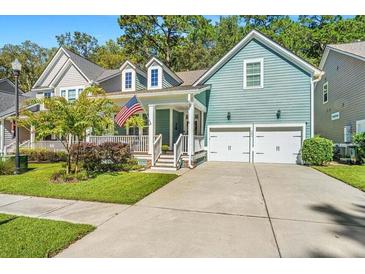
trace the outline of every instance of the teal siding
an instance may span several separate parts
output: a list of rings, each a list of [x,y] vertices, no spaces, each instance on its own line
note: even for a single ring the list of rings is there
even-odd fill
[[[136,88],[137,92],[139,90],[146,90],[147,88],[147,81],[145,77],[137,72],[136,73]]]
[[[208,103],[208,99],[209,91],[205,91],[195,96],[195,100],[196,99],[205,106],[207,106]]]
[[[286,60],[258,41],[252,40],[213,75],[207,80],[205,84],[211,84],[206,122],[205,133],[208,125],[219,124],[264,123],[307,123],[306,133],[308,138],[310,134],[310,75],[302,70],[292,63]],[[243,89],[243,67],[244,59],[250,59],[252,58],[264,58],[264,88],[260,89]],[[281,109],[281,119],[276,119],[276,111]],[[227,112],[231,112],[231,120],[227,120]]]
[[[162,134],[162,143],[168,145],[169,145],[169,122],[170,118],[169,114],[170,110],[168,109],[163,109],[161,110],[156,110],[156,135],[161,134]]]
[[[117,135],[126,135],[126,128],[124,127],[119,127],[115,122],[114,124],[114,134]]]
[[[184,113],[173,110],[173,143],[175,143],[180,134],[183,133],[183,125]]]
[[[177,86],[179,85],[177,81],[170,76],[169,74],[164,71],[163,72],[162,83],[162,87],[165,88],[174,87],[172,86]]]

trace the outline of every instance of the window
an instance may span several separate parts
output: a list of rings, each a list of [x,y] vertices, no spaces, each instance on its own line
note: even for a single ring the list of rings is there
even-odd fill
[[[44,92],[44,98],[50,98],[51,96],[51,92]]]
[[[64,88],[60,90],[60,96],[66,98],[67,100],[72,102],[76,100],[84,89],[82,88],[84,87],[71,87],[69,88]]]
[[[71,102],[75,101],[77,97],[76,90],[77,89],[69,89],[68,91],[68,95],[67,97],[68,101],[72,101]]]
[[[356,133],[358,133],[365,132],[365,120],[360,120],[356,121]]]
[[[344,142],[346,143],[350,143],[352,140],[352,132],[351,125],[346,125],[348,126],[344,126]]]
[[[328,101],[328,82],[327,82],[323,84],[323,104],[327,103]]]
[[[151,87],[158,87],[158,70],[157,68],[155,69],[151,69],[151,76],[150,81],[151,81],[150,83]]]
[[[244,60],[244,88],[246,89],[259,88],[263,88],[263,59],[252,59],[248,60]]]
[[[125,89],[131,89],[132,87],[132,72],[126,72],[125,75]]]

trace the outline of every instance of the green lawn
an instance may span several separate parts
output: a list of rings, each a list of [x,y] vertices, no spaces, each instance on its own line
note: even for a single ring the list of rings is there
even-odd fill
[[[323,166],[313,167],[316,169],[330,176],[338,179],[344,182],[361,190],[365,191],[365,166],[349,165],[331,165],[329,166]]]
[[[77,224],[73,224],[61,221],[57,221],[41,219],[0,214],[0,258],[10,258],[51,257],[88,233],[95,229],[92,225]]]
[[[137,172],[105,173],[87,181],[83,181],[76,183],[64,183],[60,184],[48,182],[51,174],[60,169],[62,164],[57,163],[55,164],[30,164],[31,171],[15,176],[14,175],[0,176],[0,193],[18,194],[47,197],[69,199],[106,202],[128,204],[133,204],[171,181],[178,176],[174,174],[145,173]]]

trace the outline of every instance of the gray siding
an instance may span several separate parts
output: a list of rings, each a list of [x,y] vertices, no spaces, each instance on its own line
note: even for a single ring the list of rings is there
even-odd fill
[[[118,75],[108,80],[101,82],[100,85],[106,92],[114,92],[121,91],[122,80],[122,76],[120,75]]]
[[[39,84],[39,86],[48,86],[66,62],[68,59],[68,57],[63,53],[62,52],[60,56],[58,59],[54,60],[55,62],[53,66],[42,82],[42,83]]]
[[[365,62],[337,52],[330,51],[323,69],[325,73],[324,77],[316,84],[314,100],[315,98],[315,133],[339,143],[344,143],[344,126],[350,125],[353,133],[356,133],[356,120],[360,120],[365,119]],[[328,103],[324,104],[322,94],[323,84],[328,80]],[[340,119],[331,121],[331,113],[340,112]]]
[[[60,88],[64,87],[83,86],[87,86],[89,85],[88,82],[76,68],[72,65],[65,73],[56,86],[56,95],[57,95],[61,94],[59,92]]]
[[[206,134],[207,126],[217,124],[269,123],[307,123],[306,133],[308,138],[310,135],[310,119],[311,115],[310,108],[310,75],[280,56],[264,45],[256,40],[252,40],[215,73],[211,78],[206,81],[206,84],[211,84],[205,130]],[[260,89],[243,89],[243,68],[244,60],[253,58],[264,58],[264,87]],[[276,114],[277,110],[281,110],[281,118],[277,119]],[[231,120],[227,120],[227,112],[231,112]]]

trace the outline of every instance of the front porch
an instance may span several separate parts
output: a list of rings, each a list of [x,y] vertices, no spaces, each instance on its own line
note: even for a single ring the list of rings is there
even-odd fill
[[[191,168],[195,165],[195,158],[200,155],[205,151],[205,140],[204,135],[206,106],[196,98],[194,93],[182,93],[162,96],[158,94],[141,96],[138,98],[145,111],[137,114],[144,118],[146,125],[142,128],[121,128],[115,124],[114,135],[100,136],[88,136],[86,141],[99,144],[103,142],[119,142],[129,144],[131,150],[135,157],[149,161],[151,167],[170,167],[175,169],[184,165]],[[123,106],[131,96],[120,95],[112,100],[119,105]],[[169,147],[167,155],[163,154],[163,146]]]

